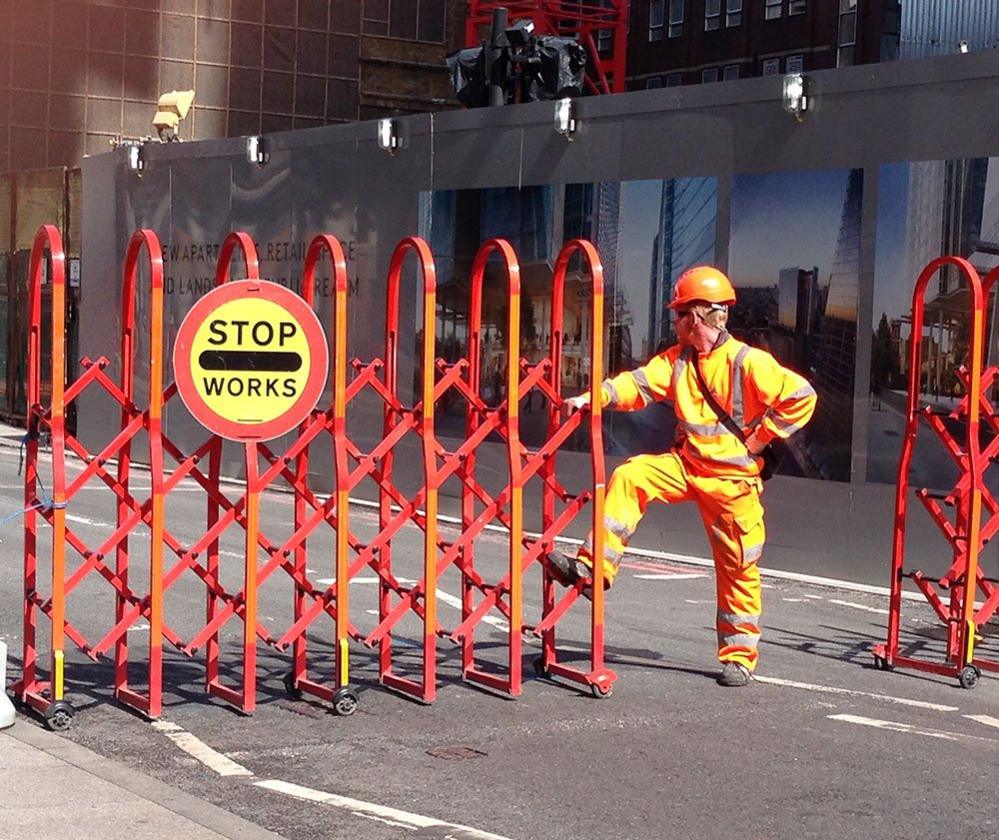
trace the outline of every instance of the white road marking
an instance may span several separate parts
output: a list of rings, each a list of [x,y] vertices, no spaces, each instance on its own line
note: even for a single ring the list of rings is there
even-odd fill
[[[455,840],[509,840],[509,838],[463,825],[444,821],[394,808],[321,791],[278,780],[254,781],[256,786],[299,799],[344,809],[355,815],[411,830],[434,828],[449,829],[444,836]],[[221,776],[242,776],[253,777],[253,772],[210,747],[175,723],[161,720],[152,722],[152,727],[166,736],[182,750]]]
[[[874,693],[834,686],[826,686],[800,682],[764,676],[754,676],[754,680],[761,683],[826,693],[868,697],[895,704],[910,706],[938,711],[954,712],[959,711],[959,707],[950,706]]]
[[[459,824],[451,823],[389,807],[313,789],[278,780],[267,780],[254,783],[256,786],[302,800],[344,809],[355,815],[411,830],[424,829],[449,829],[444,836],[456,840],[510,840],[502,836]]]
[[[867,605],[836,599],[828,599],[828,603],[879,614],[890,614],[888,609],[873,607]]]
[[[886,721],[848,714],[828,715],[828,719],[865,726],[912,734],[917,734],[949,741],[972,740],[995,743],[995,739],[986,738],[959,733],[930,729],[921,729],[906,723],[891,721]]]
[[[693,574],[639,574],[633,575],[634,578],[646,580],[674,580],[699,579],[707,577],[705,574]]]
[[[784,597],[781,601],[796,603],[805,601],[805,598],[792,598]]]
[[[821,596],[807,593],[802,593],[803,597],[807,599],[816,600],[823,600],[825,596]]]
[[[152,721],[153,728],[161,732],[182,750],[221,776],[253,776],[251,771],[210,747],[195,736],[183,730],[176,724],[166,721]]]
[[[988,715],[963,715],[967,718],[988,726],[999,728],[999,719]]]

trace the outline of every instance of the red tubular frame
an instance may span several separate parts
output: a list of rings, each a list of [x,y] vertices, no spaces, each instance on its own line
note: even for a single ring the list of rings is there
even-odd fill
[[[489,30],[493,10],[502,7],[508,8],[510,25],[517,19],[528,18],[534,22],[536,34],[576,37],[588,52],[588,64],[584,82],[589,92],[597,94],[620,93],[626,90],[626,61],[629,6],[628,0],[609,0],[603,5],[594,0],[481,0],[469,0],[469,11],[466,20],[466,47],[477,47],[481,41],[481,32]],[[612,34],[612,45],[609,55],[602,55],[597,45],[597,33],[610,30]]]
[[[65,260],[57,229],[44,225],[37,233],[31,257],[29,299],[29,427],[25,494],[23,674],[15,688],[22,701],[46,713],[63,698],[66,637],[94,660],[114,649],[115,698],[153,718],[162,712],[162,664],[164,640],[188,656],[206,648],[205,690],[247,714],[255,710],[257,640],[281,649],[293,645],[287,688],[337,702],[349,679],[349,638],[378,647],[379,679],[384,685],[428,703],[435,699],[437,635],[446,635],[461,643],[464,678],[515,696],[522,692],[523,573],[553,545],[555,537],[591,502],[595,550],[602,557],[604,472],[600,405],[603,347],[603,278],[595,247],[579,239],[565,245],[556,262],[550,355],[536,366],[520,358],[520,271],[513,248],[505,240],[490,240],[478,251],[472,268],[468,355],[455,365],[435,361],[436,275],[430,247],[419,237],[402,239],[392,254],[388,277],[384,359],[352,363],[356,375],[347,383],[347,270],[342,246],[333,236],[319,235],[310,244],[303,271],[303,298],[314,306],[316,267],[324,253],[330,254],[334,278],[331,408],[314,410],[283,454],[276,454],[264,443],[244,443],[246,491],[234,502],[220,489],[222,439],[214,434],[187,455],[162,432],[163,408],[178,393],[175,383],[164,388],[163,313],[164,281],[161,245],[153,231],[139,230],[131,239],[124,259],[120,383],[107,376],[108,358],[82,359],[84,371],[71,387],[65,388]],[[578,251],[589,262],[592,285],[591,360],[593,409],[589,414],[594,489],[571,497],[556,479],[556,452],[582,423],[582,413],[559,423],[564,283],[570,260]],[[592,660],[586,672],[556,662],[554,628],[581,593],[577,586],[556,602],[552,581],[544,575],[544,609],[534,632],[543,637],[545,670],[608,694],[616,675],[604,666],[602,566],[597,564],[591,619]],[[480,395],[483,285],[488,260],[496,254],[505,265],[508,287],[506,400],[489,407]],[[420,398],[415,406],[403,405],[399,384],[400,286],[409,252],[417,256],[423,283],[422,378]],[[120,430],[99,452],[91,453],[65,429],[66,407],[94,384],[119,405]],[[117,506],[115,530],[93,549],[66,525],[65,505],[94,477],[113,491]],[[66,618],[66,599],[91,572],[106,580],[115,592],[114,622],[93,642]],[[207,493],[206,531],[185,548],[165,525],[165,496],[185,478],[191,478]],[[187,571],[193,572],[206,588],[205,624],[185,641],[165,621],[164,594]],[[139,260],[144,247],[149,260],[151,317],[148,407],[135,406],[136,301]],[[280,568],[293,580],[293,624],[276,637],[257,618],[258,589]],[[487,673],[477,666],[474,643],[476,625],[495,607],[508,621],[508,674]],[[260,529],[260,492],[281,476],[295,492],[293,534],[278,545]],[[335,620],[335,678],[332,688],[308,677],[306,631],[323,612]],[[383,401],[383,435],[370,452],[363,452],[350,440],[346,407],[368,388]],[[475,568],[474,540],[493,521],[509,530],[508,567],[501,581],[488,584]],[[494,498],[475,480],[475,449],[494,432],[504,438],[511,481]],[[42,407],[41,354],[41,271],[46,248],[52,253],[53,341],[50,408]],[[417,584],[405,588],[392,573],[392,539],[411,523],[423,530],[423,575]],[[349,580],[367,567],[378,573],[378,626],[365,636],[350,622]],[[379,485],[379,533],[365,544],[350,532],[349,493],[368,478]],[[335,529],[335,582],[324,590],[307,577],[307,538],[323,521]],[[466,401],[466,436],[455,452],[447,452],[435,436],[435,404],[453,387]],[[422,621],[422,662],[418,679],[394,671],[393,632],[404,615]],[[548,440],[535,451],[520,441],[519,402],[536,387],[550,403]],[[410,499],[393,482],[394,446],[411,433],[420,436],[423,484]],[[244,578],[242,591],[229,593],[220,583],[219,537],[234,523],[244,531]],[[332,498],[322,502],[308,484],[309,447],[325,432],[331,436],[336,478]],[[439,627],[436,605],[438,576],[453,563],[461,573],[462,613],[460,626],[448,632]],[[462,534],[451,543],[439,538],[437,521],[439,488],[453,475],[462,482]],[[221,628],[235,615],[242,621],[242,674],[238,687],[223,685],[219,672]],[[216,270],[215,286],[229,282],[232,257],[241,250],[248,280],[260,279],[256,248],[247,233],[231,233],[223,242]],[[130,687],[128,633],[142,617],[149,621],[148,693]],[[130,534],[142,522],[150,527],[150,585],[147,594],[129,588]],[[536,540],[524,536],[523,490],[535,474],[544,482],[543,534]],[[47,599],[37,592],[37,516],[52,525],[52,594]],[[136,498],[130,486],[133,438],[143,430],[149,439],[150,497]],[[39,497],[38,433],[44,426],[52,435],[52,499]],[[36,644],[39,611],[52,621],[51,680],[39,680]],[[85,465],[70,483],[65,472],[68,451]],[[84,559],[66,576],[66,545]],[[169,569],[164,567],[164,548],[177,556]],[[165,476],[165,455],[177,463]]]
[[[66,492],[65,441],[65,255],[60,233],[54,225],[42,225],[36,233],[30,258],[28,281],[28,352],[26,469],[25,473],[23,642],[22,677],[13,687],[20,700],[43,713],[54,703],[62,701],[64,696],[65,596]],[[38,433],[45,424],[49,427],[52,444],[52,507],[45,512],[52,528],[51,564],[52,595],[49,610],[37,594],[37,511],[41,503],[38,497]],[[47,413],[42,405],[41,332],[42,269],[46,246],[50,251],[52,266],[52,291],[50,408]],[[38,610],[50,615],[51,629],[49,680],[38,680],[36,643]]]
[[[993,371],[983,377],[984,313],[987,294],[995,280],[994,271],[984,286],[971,262],[953,255],[934,260],[924,268],[916,282],[913,299],[906,426],[899,463],[896,498],[887,644],[874,647],[875,660],[880,667],[891,668],[898,665],[944,675],[957,676],[963,685],[974,686],[980,666],[996,668],[996,664],[976,662],[974,650],[977,624],[988,618],[985,609],[975,612],[975,598],[980,585],[987,596],[986,607],[996,608],[996,588],[983,578],[978,561],[983,542],[982,513],[983,495],[992,515],[999,507],[984,485],[983,475],[999,443],[981,450],[979,434],[982,410],[995,431],[999,425],[982,389],[996,377]],[[958,373],[966,388],[966,396],[949,417],[965,420],[965,449],[952,437],[940,419],[928,407],[920,408],[921,378],[925,293],[930,280],[944,266],[954,266],[966,279],[970,296],[970,355],[968,367]],[[953,562],[937,585],[950,591],[949,603],[945,605],[924,573],[905,569],[905,544],[909,494],[909,474],[920,422],[924,420],[942,441],[959,468],[959,481],[943,500],[956,508],[954,524],[942,512],[938,498],[923,488],[915,493],[953,548]],[[947,627],[946,662],[930,661],[899,653],[903,580],[911,579]],[[994,532],[995,526],[990,522],[986,533]]]
[[[556,603],[554,584],[546,572],[543,584],[544,611],[542,620],[534,630],[543,638],[543,649],[540,670],[590,687],[597,696],[608,696],[618,675],[605,665],[604,603],[605,599],[603,562],[605,538],[604,511],[606,475],[602,429],[602,395],[604,344],[604,285],[602,264],[594,244],[577,238],[565,244],[557,259],[554,271],[551,330],[551,349],[548,385],[550,391],[549,412],[549,441],[559,441],[559,432],[566,428],[575,428],[573,421],[581,422],[582,413],[576,413],[566,424],[560,421],[563,400],[561,396],[564,302],[565,280],[571,258],[578,252],[584,257],[589,267],[592,289],[590,329],[590,406],[586,415],[589,429],[592,483],[591,523],[593,567],[592,606],[590,613],[591,645],[590,669],[585,671],[557,662],[554,627],[579,595],[582,585],[578,585]],[[557,445],[550,452],[540,473],[543,480],[543,533],[537,547],[546,553],[554,547],[553,537],[565,530],[564,517],[590,495],[586,493],[575,499],[570,499],[556,479]],[[556,500],[568,503],[562,514],[556,515]]]

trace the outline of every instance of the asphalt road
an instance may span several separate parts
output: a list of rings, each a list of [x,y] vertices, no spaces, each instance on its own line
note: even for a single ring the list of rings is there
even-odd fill
[[[247,718],[201,693],[202,659],[167,654],[165,727],[153,725],[109,700],[109,666],[72,655],[67,670],[68,696],[79,711],[66,737],[290,838],[458,838],[494,836],[519,840],[585,838],[944,838],[997,835],[999,827],[993,772],[999,761],[999,679],[984,677],[975,690],[962,690],[954,679],[900,671],[885,673],[873,668],[869,647],[885,638],[886,597],[768,577],[759,680],[743,690],[715,685],[713,579],[704,567],[629,562],[607,600],[608,662],[620,675],[612,696],[604,700],[532,674],[518,700],[505,699],[460,682],[458,650],[441,643],[439,700],[428,708],[376,686],[373,653],[360,646],[353,650],[353,680],[361,690],[361,706],[353,717],[336,717],[322,703],[290,699],[282,688],[287,656],[260,649],[259,710]],[[19,674],[21,537],[18,519],[0,529],[0,635],[12,648],[11,678]],[[107,582],[89,577],[70,598],[69,616],[87,631],[107,629],[113,613]],[[114,512],[107,492],[82,492],[70,505],[71,526],[90,542],[107,533]],[[197,627],[204,609],[203,588],[187,573],[167,595],[167,613],[179,631]],[[204,495],[187,484],[169,502],[170,525],[183,540],[194,540],[204,516]],[[905,605],[906,644],[929,652],[940,648],[940,633],[927,606]],[[261,588],[261,617],[276,628],[288,621],[290,597],[286,582],[276,576]],[[0,503],[7,512],[20,507],[16,451],[0,450]],[[561,645],[579,657],[587,641],[585,612],[577,606],[561,624]],[[287,532],[291,499],[274,493],[263,504],[264,528],[275,535]],[[399,536],[396,552],[402,574],[418,566],[419,535],[414,529]],[[317,624],[312,646],[318,671],[329,671],[329,622]],[[503,542],[497,534],[481,540],[477,550],[485,569],[501,567]],[[239,580],[239,539],[235,533],[224,543],[224,573],[232,586]],[[502,629],[488,624],[478,636],[485,660],[499,659]],[[309,563],[318,577],[330,562],[331,538],[313,540]],[[374,603],[374,586],[363,579],[352,586],[360,622]],[[224,657],[235,666],[239,627],[233,623],[224,634]],[[138,531],[133,541],[136,586],[148,541]],[[375,523],[370,513],[355,507],[357,528],[369,534]],[[983,645],[995,658],[999,629],[989,627]],[[140,663],[144,632],[136,628],[129,636]],[[528,609],[538,605],[536,580],[528,579]],[[454,577],[444,576],[441,591],[458,595]],[[412,624],[401,627],[401,645],[416,635]],[[446,624],[458,614],[444,602],[440,616]],[[526,672],[535,648],[527,644]]]

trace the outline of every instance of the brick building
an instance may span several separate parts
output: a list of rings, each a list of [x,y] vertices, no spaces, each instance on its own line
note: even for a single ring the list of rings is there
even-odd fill
[[[466,0],[30,0],[0,0],[0,172],[77,165],[84,154],[104,151],[115,136],[142,137],[154,133],[151,121],[159,94],[174,89],[196,89],[195,108],[179,129],[182,140],[289,130],[398,113],[454,106],[443,62],[445,53],[462,45]]]
[[[673,86],[892,60],[898,56],[900,0],[636,0],[631,7],[628,65],[629,89]]]

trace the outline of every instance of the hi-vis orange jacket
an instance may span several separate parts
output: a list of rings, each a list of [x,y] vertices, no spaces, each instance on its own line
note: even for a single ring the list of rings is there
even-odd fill
[[[726,478],[758,477],[763,459],[750,455],[745,445],[723,425],[704,398],[693,364],[699,364],[702,376],[719,405],[726,410],[747,436],[752,433],[762,445],[776,438],[788,438],[808,422],[816,407],[816,393],[806,379],[781,365],[767,352],[747,345],[729,336],[709,353],[699,355],[691,348],[674,345],[639,368],[605,380],[602,387],[603,406],[622,410],[639,410],[656,401],[673,401],[678,423],[678,440],[682,440],[680,452],[686,464],[699,475]]]

